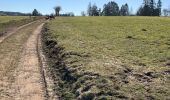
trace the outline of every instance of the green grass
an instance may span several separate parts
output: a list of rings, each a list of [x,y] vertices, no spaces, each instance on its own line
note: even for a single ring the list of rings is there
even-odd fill
[[[16,20],[20,20],[28,18],[28,16],[0,16],[0,23],[4,23],[14,20],[18,21]]]
[[[90,53],[93,58],[100,60],[107,58],[117,58],[124,62],[124,61],[130,64],[140,65],[142,63],[149,67],[155,66],[153,67],[160,67],[161,61],[165,61],[170,58],[170,27],[170,18],[160,18],[154,17],[156,18],[136,17],[98,17],[100,18],[92,17],[93,18],[85,17],[77,17],[75,18],[59,18],[56,20],[51,22],[50,25],[51,30],[54,36],[59,36],[58,40],[67,50],[72,51],[83,53],[83,52]],[[128,38],[129,35],[133,38]],[[144,29],[147,31],[142,31]]]
[[[19,26],[23,25],[32,21],[36,20],[38,18],[34,17],[31,17],[31,18],[28,16],[0,16],[0,35],[9,31],[18,27]]]
[[[100,81],[103,77],[108,87],[111,91],[115,91],[114,88],[116,85],[121,89],[115,90],[125,95],[129,98],[140,98],[144,99],[149,98],[156,98],[158,99],[169,98],[170,92],[170,88],[168,84],[170,80],[169,74],[165,74],[164,72],[170,70],[167,63],[170,62],[170,18],[158,17],[68,17],[59,17],[47,24],[48,29],[49,27],[48,35],[52,36],[53,39],[58,42],[59,47],[64,47],[64,52],[75,52],[81,55],[88,55],[88,57],[79,57],[75,56],[68,58],[63,61],[68,62],[76,62],[74,63],[68,64],[68,69],[73,68],[69,66],[76,65],[81,65],[76,73],[87,72],[100,74],[101,78],[95,80],[96,87],[91,87],[91,91],[95,91],[95,93],[106,89],[99,88],[100,84],[106,84]],[[117,96],[112,96],[104,95],[103,99],[104,98],[110,98],[114,99],[115,97],[121,99]],[[146,72],[151,72],[153,75],[147,75]],[[110,79],[109,77],[115,77],[114,79]],[[123,81],[127,81],[129,83],[123,83]],[[155,78],[151,77],[156,74]],[[126,71],[130,71],[127,74]],[[85,84],[81,87],[86,86]]]

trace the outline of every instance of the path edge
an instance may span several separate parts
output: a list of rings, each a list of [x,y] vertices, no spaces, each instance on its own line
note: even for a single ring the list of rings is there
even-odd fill
[[[48,65],[47,60],[43,52],[42,44],[43,46],[42,40],[42,36],[43,26],[40,33],[38,36],[37,43],[38,43],[37,46],[37,51],[40,67],[42,78],[42,80],[44,84],[43,87],[44,85],[44,92],[45,90],[44,95],[46,100],[59,100],[59,96],[58,98],[57,94],[54,93],[53,87],[55,86],[51,76],[50,75],[50,74],[48,70],[49,66]],[[44,22],[42,26],[45,24]]]

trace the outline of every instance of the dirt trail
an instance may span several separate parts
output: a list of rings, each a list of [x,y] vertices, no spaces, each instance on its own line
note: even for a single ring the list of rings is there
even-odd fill
[[[42,70],[44,63],[40,62],[44,60],[41,59],[42,54],[40,37],[42,28],[44,24],[40,21],[35,23],[30,23],[19,28],[15,31],[11,33],[10,32],[11,36],[9,35],[3,39],[1,37],[0,40],[0,47],[2,47],[3,51],[1,50],[0,53],[0,57],[6,57],[3,53],[13,52],[11,51],[17,51],[15,55],[18,56],[18,59],[13,58],[13,56],[11,56],[15,63],[12,65],[10,64],[8,59],[0,62],[2,66],[0,66],[0,71],[7,73],[4,71],[9,71],[7,75],[1,73],[0,76],[0,100],[45,100],[48,98],[47,89],[46,79],[44,73],[45,73],[43,69]],[[17,37],[18,42],[16,42],[21,44],[19,45],[11,41],[15,41],[16,37]],[[6,70],[3,69],[3,66],[8,66],[9,64],[9,68],[4,67]],[[12,45],[17,45],[18,50],[17,48]],[[11,49],[7,50],[8,48],[13,48]],[[8,58],[10,59],[10,55]],[[6,50],[9,52],[4,51]],[[21,35],[24,34],[26,35]],[[27,39],[25,38],[28,37]],[[27,40],[22,40],[25,39]]]
[[[25,47],[22,54],[22,58],[21,58],[18,66],[15,72],[15,81],[12,86],[14,88],[15,92],[15,100],[45,100],[44,93],[43,87],[44,89],[43,81],[41,73],[41,68],[38,66],[40,66],[37,49],[38,41],[37,42],[39,33],[40,34],[43,24],[41,24],[33,33],[29,38],[25,45]]]

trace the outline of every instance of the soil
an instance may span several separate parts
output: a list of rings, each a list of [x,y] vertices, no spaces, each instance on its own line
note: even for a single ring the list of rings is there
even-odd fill
[[[0,82],[0,100],[45,100],[49,98],[47,91],[47,88],[46,79],[44,74],[43,65],[45,63],[41,62],[41,57],[38,55],[42,54],[42,50],[39,52],[41,45],[40,40],[41,31],[44,24],[44,23],[41,22],[41,23],[30,35],[26,43],[23,43],[24,45],[22,52],[19,54],[21,55],[17,66],[14,70],[14,71],[9,72],[8,76],[2,77],[4,76],[1,77]],[[11,35],[14,34],[19,30],[33,23],[35,22],[33,22],[31,23],[30,23],[20,27],[14,31],[0,38],[0,43],[4,41],[6,38],[10,38]],[[11,78],[13,79],[8,79]]]
[[[12,85],[15,90],[15,94],[14,96],[16,100],[44,100],[45,98],[44,99],[43,80],[41,74],[41,70],[38,57],[37,47],[38,43],[37,44],[38,35],[40,34],[43,24],[41,24],[33,33],[29,38],[22,53],[22,58],[21,58],[18,66],[15,72],[15,81]]]
[[[31,22],[27,24],[21,26],[9,32],[7,32],[4,34],[0,36],[0,44],[2,42],[7,38],[18,31],[19,30],[25,27],[30,25],[36,21],[32,21],[34,22]]]

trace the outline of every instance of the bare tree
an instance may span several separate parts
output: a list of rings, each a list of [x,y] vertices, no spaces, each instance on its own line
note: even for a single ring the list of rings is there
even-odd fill
[[[169,9],[165,9],[163,10],[164,16],[170,16],[170,9],[168,10]]]
[[[58,16],[60,15],[61,7],[60,6],[58,6],[54,7],[54,9],[57,17]]]
[[[81,13],[81,16],[86,16],[85,12],[83,10]]]

